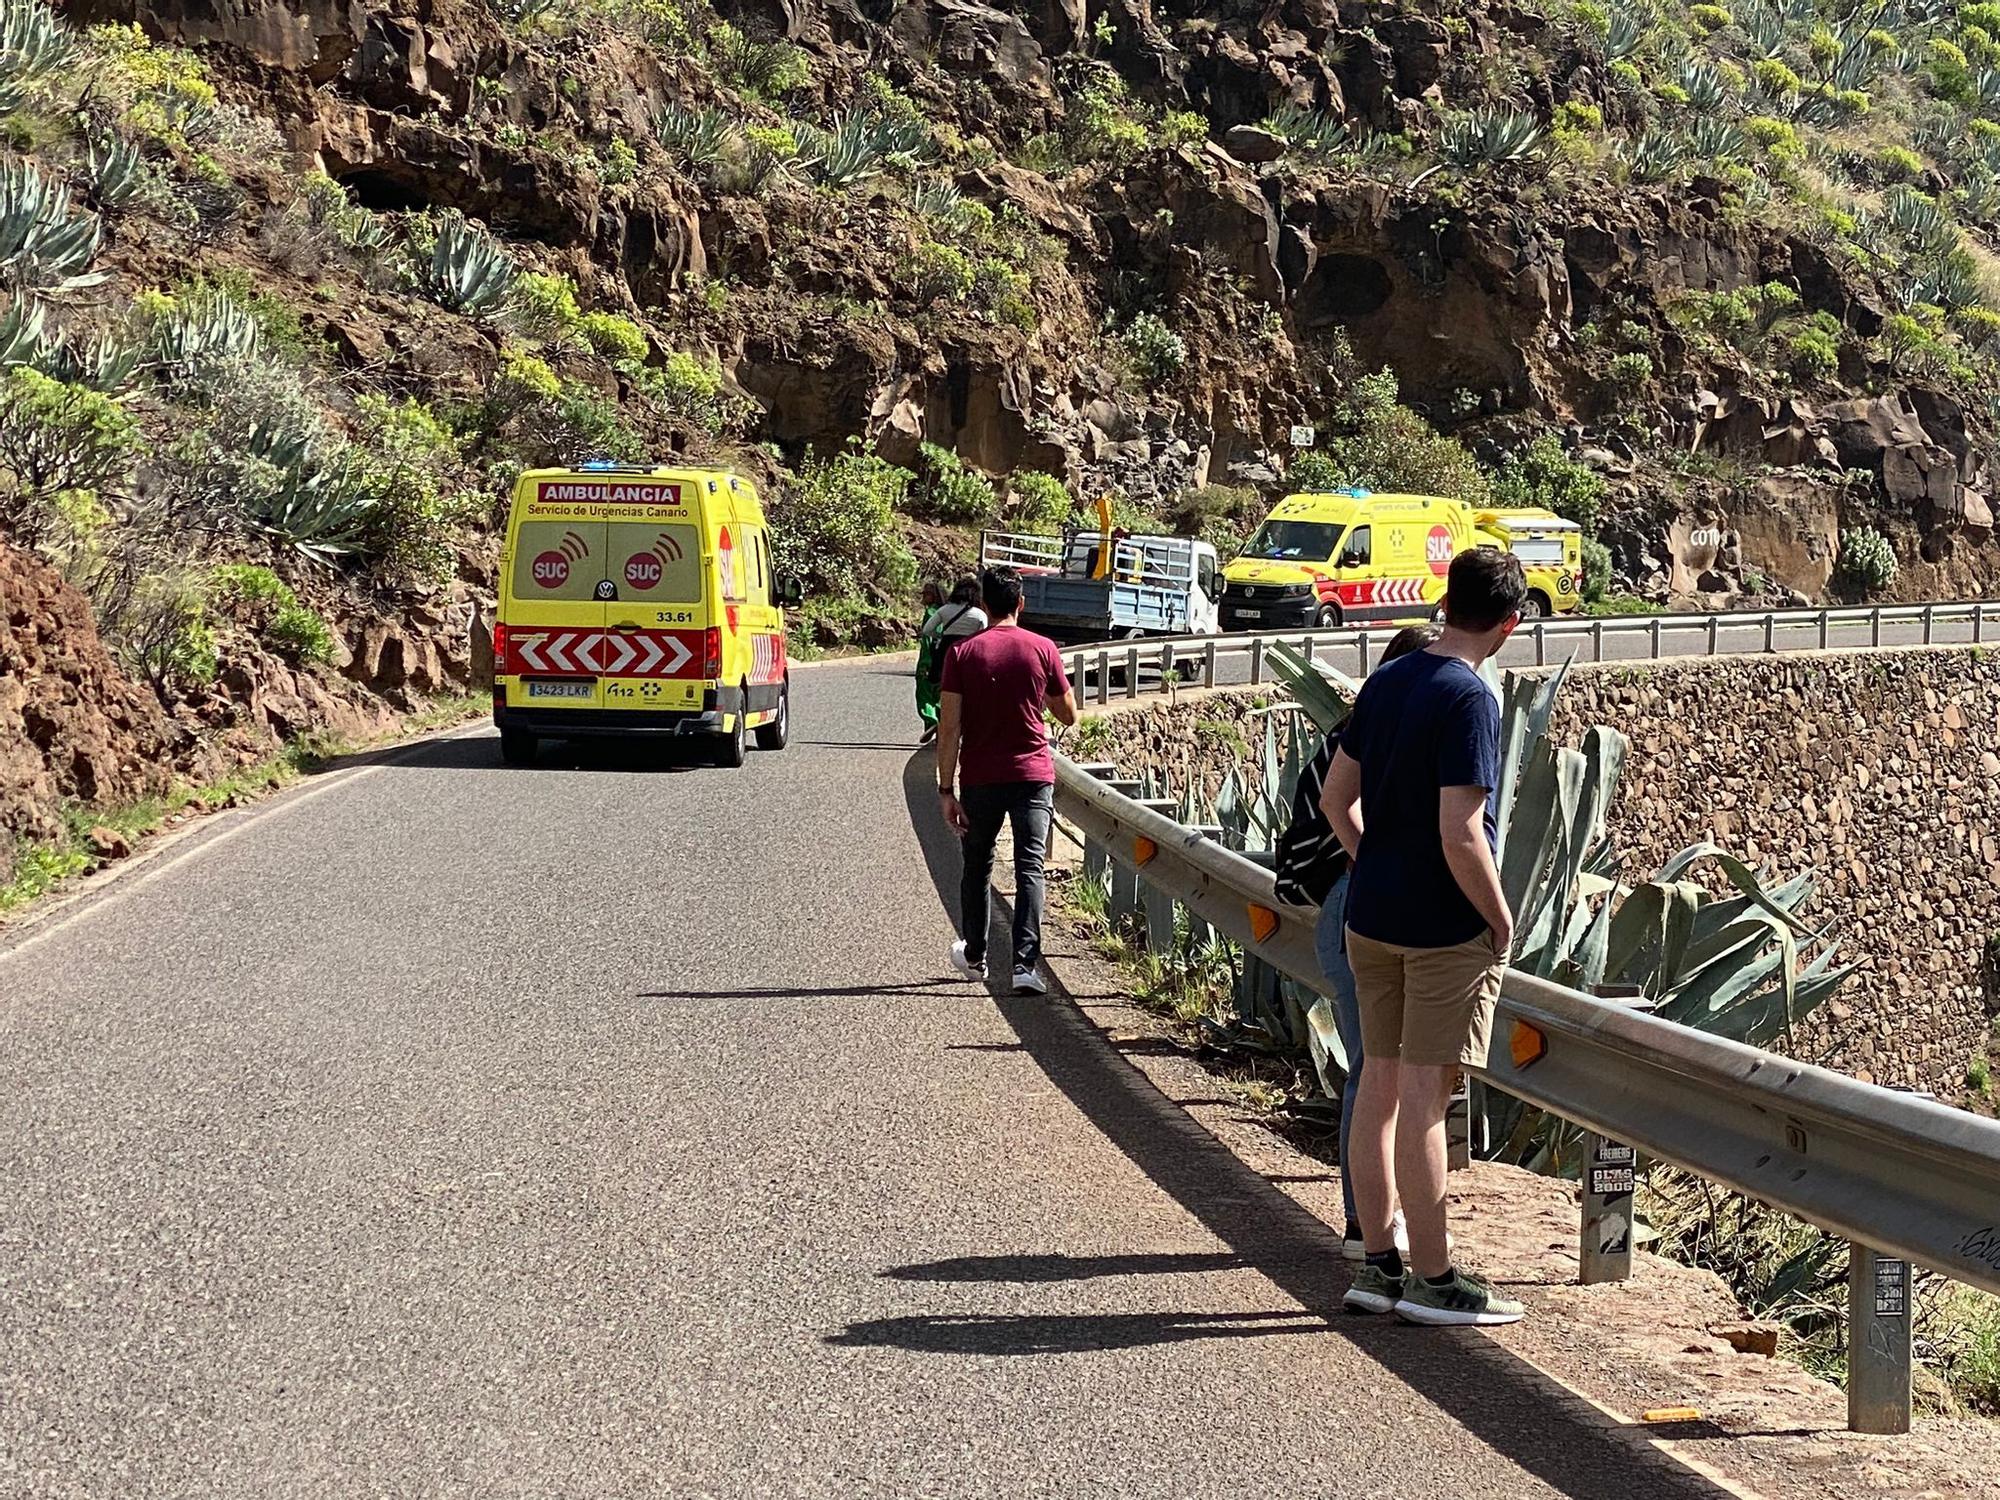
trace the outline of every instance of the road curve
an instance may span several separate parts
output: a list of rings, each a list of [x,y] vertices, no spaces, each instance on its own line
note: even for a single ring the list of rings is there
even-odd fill
[[[1494,1339],[1339,1318],[1337,1246],[1323,1227],[1164,1101],[1061,997],[1019,1002],[943,976],[952,849],[933,816],[928,754],[915,752],[906,662],[875,660],[799,671],[793,748],[732,772],[674,767],[655,753],[554,750],[536,768],[504,770],[489,735],[463,735],[343,769],[252,814],[233,814],[0,954],[0,1497],[145,1497],[1174,1496],[1702,1496],[1722,1492],[1632,1448]]]

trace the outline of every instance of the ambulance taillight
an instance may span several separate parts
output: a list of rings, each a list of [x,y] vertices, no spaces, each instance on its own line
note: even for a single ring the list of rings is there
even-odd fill
[[[719,679],[722,674],[722,631],[720,627],[712,626],[705,630],[704,641],[703,678],[708,679]]]
[[[493,673],[497,677],[511,674],[511,669],[508,659],[508,627],[503,623],[496,622],[492,629]]]

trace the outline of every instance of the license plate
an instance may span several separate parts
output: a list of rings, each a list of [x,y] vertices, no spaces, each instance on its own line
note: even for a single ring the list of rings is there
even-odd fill
[[[1239,608],[1234,611],[1238,617],[1246,619],[1256,619],[1261,618],[1263,610]]]
[[[528,699],[558,699],[567,700],[590,699],[595,696],[595,682],[591,680],[529,680],[526,685]]]

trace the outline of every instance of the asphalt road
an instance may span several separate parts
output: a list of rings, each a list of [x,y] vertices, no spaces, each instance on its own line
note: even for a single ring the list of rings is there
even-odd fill
[[[0,1497],[282,1497],[1039,1496],[1224,1497],[1705,1496],[1721,1491],[1635,1457],[1592,1413],[1483,1334],[1416,1330],[1334,1312],[1344,1280],[1331,1234],[1162,1099],[1061,997],[1015,1001],[945,977],[952,848],[935,820],[902,664],[869,662],[799,672],[793,748],[733,772],[670,768],[658,755],[554,752],[535,768],[506,770],[485,733],[338,770],[264,808],[227,816],[0,953]]]

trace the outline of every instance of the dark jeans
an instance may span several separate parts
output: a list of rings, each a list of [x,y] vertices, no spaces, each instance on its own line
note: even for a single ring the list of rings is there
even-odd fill
[[[959,799],[970,827],[963,837],[963,870],[961,884],[962,933],[970,962],[985,959],[990,918],[990,882],[996,842],[1003,820],[1011,822],[1015,869],[1013,960],[1015,968],[1032,968],[1040,957],[1040,933],[1045,901],[1044,864],[1053,809],[1053,784],[1040,782],[1013,782],[964,786]]]

